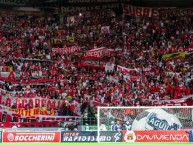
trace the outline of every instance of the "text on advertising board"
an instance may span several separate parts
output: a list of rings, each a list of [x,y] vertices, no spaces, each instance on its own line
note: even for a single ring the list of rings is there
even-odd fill
[[[182,130],[180,131],[173,131],[175,130],[169,131],[161,131],[155,130],[157,131],[150,130],[152,131],[124,131],[123,134],[123,142],[188,142],[189,140],[189,134]]]
[[[79,131],[75,132],[62,132],[61,135],[61,141],[64,142],[97,142],[98,140],[97,131]],[[122,132],[112,131],[101,131],[100,134],[100,141],[103,142],[121,142],[122,140]]]
[[[3,142],[60,142],[60,132],[4,132],[3,135]]]

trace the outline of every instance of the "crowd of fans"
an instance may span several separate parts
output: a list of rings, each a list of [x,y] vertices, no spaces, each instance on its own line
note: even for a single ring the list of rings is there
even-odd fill
[[[193,17],[182,17],[168,16],[157,18],[124,17],[116,15],[86,18],[84,15],[75,18],[75,22],[66,22],[60,23],[58,18],[50,17],[42,17],[32,16],[22,17],[9,15],[0,17],[0,64],[1,72],[14,72],[14,76],[2,77],[0,87],[2,96],[22,97],[29,98],[40,97],[50,99],[60,99],[64,101],[59,111],[59,115],[73,115],[74,106],[72,104],[73,100],[77,102],[81,105],[80,110],[82,114],[86,112],[94,116],[96,105],[113,106],[140,106],[163,105],[175,105],[175,100],[188,97],[193,93],[193,57],[171,57],[163,60],[163,55],[178,52],[185,52],[189,54],[193,51]],[[84,66],[84,57],[87,51],[101,47],[105,47],[113,52],[110,56],[103,56],[96,59],[90,57],[89,61],[96,62],[100,64],[108,63],[115,67],[111,71],[105,70],[105,67],[97,67],[96,65]],[[62,47],[81,46],[81,51],[66,54],[59,52],[52,51],[53,47]],[[190,97],[179,105],[192,105],[192,98]],[[127,72],[119,71],[116,67],[119,65],[132,71]],[[51,42],[52,38],[58,38],[63,40],[60,44]],[[101,26],[109,26],[109,31],[102,33]],[[33,83],[40,79],[44,79],[44,83]]]

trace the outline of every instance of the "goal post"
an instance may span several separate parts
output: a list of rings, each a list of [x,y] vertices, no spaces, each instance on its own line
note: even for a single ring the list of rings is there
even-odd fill
[[[119,141],[120,136],[118,136],[121,131],[135,131],[156,130],[174,130],[189,129],[193,129],[193,106],[162,106],[148,107],[144,106],[146,107],[98,107],[97,130],[98,142],[117,141]],[[110,139],[106,139],[103,137],[113,137]]]

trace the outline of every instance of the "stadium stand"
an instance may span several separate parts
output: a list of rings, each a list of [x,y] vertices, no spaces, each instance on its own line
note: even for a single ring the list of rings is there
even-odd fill
[[[51,120],[56,121],[58,116],[58,120],[63,121],[69,116],[82,117],[87,121],[88,117],[96,118],[96,106],[145,106],[166,105],[171,106],[192,105],[193,83],[193,60],[192,56],[193,48],[193,17],[189,16],[177,17],[173,15],[165,15],[164,17],[152,18],[127,16],[123,17],[112,12],[108,12],[108,15],[92,17],[86,17],[82,15],[71,16],[67,17],[64,23],[60,23],[60,20],[52,16],[27,16],[5,15],[0,15],[0,94],[1,112],[0,117],[4,114],[14,114],[17,119],[27,116],[36,116],[35,120],[41,119],[35,115],[42,115],[41,121]],[[26,111],[33,108],[33,113]],[[13,121],[11,118],[4,122]],[[48,115],[55,116],[49,118]],[[45,126],[49,126],[48,122]],[[93,121],[93,124],[97,122]]]

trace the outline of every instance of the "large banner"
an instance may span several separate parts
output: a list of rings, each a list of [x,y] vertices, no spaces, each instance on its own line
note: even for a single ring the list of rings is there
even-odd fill
[[[15,73],[10,73],[8,77],[8,78],[0,76],[0,80],[10,82],[14,84],[17,84],[22,83],[20,84],[25,85],[32,84],[30,85],[35,84],[37,84],[49,82],[55,82],[55,79],[47,78],[41,78],[34,80],[36,79],[26,80],[19,80],[21,81],[17,80],[13,80],[12,78],[14,77]],[[19,76],[22,77],[22,75]],[[48,61],[47,59],[46,61]]]
[[[167,15],[165,14],[169,15],[167,14],[171,15],[175,15],[177,17],[189,16],[193,16],[193,8],[189,8],[185,9],[181,9],[167,10],[158,12],[161,14],[159,15]]]
[[[157,8],[141,7],[137,7],[129,5],[127,5],[123,4],[122,6],[124,15],[134,16],[139,17],[157,17],[159,16],[159,12]]]
[[[84,59],[89,58],[94,58],[92,59],[96,58],[99,58],[105,56],[110,57],[114,52],[114,50],[106,48],[107,47],[99,47],[101,48],[97,48],[87,51],[84,57]]]
[[[26,104],[29,104],[29,107],[34,108],[37,103],[41,108],[43,105],[48,107],[46,108],[60,108],[62,104],[65,101],[58,99],[53,99],[55,100],[38,97],[34,98],[24,98],[8,97],[4,97],[0,96],[0,104],[4,103],[3,102],[9,106],[14,105],[12,104],[16,104],[16,106],[19,106],[21,102],[22,108],[24,108]]]
[[[32,109],[27,110],[23,109],[9,109],[7,110],[12,111],[20,115],[22,115],[28,117],[34,116],[37,115],[49,115],[54,116],[55,112],[54,113],[54,109],[49,110],[51,111],[43,110],[42,110],[38,108],[34,108]]]
[[[138,72],[140,70],[136,69],[131,69],[118,65],[117,66],[117,71],[119,71],[119,72],[128,74],[129,72],[134,71]]]
[[[76,132],[69,131],[65,132],[62,132],[61,135],[61,142],[97,142],[97,131],[78,131]],[[121,142],[122,140],[122,132],[110,131],[100,131],[100,141],[103,142]]]
[[[21,101],[22,108],[24,108],[26,104],[30,104],[29,105],[30,108],[34,108],[37,103],[40,108],[43,106],[48,106],[46,107],[51,110],[48,112],[47,110],[33,109],[26,110],[24,109],[7,109],[8,111],[12,111],[17,113],[21,115],[27,116],[31,116],[39,114],[40,115],[54,115],[54,108],[60,108],[64,101],[62,100],[57,99],[53,100],[44,98],[36,97],[38,98],[27,98],[17,99],[13,97],[12,98],[6,97],[4,97],[0,96],[0,110],[5,106],[1,105],[2,103],[3,102],[4,102],[9,106],[13,105],[11,104],[16,104],[16,106],[19,106]],[[80,108],[80,104],[78,102],[74,101],[70,104],[73,105],[74,105],[75,109],[74,110],[74,114],[81,116]]]
[[[64,14],[67,13],[79,12],[94,11],[104,11],[108,9],[119,9],[120,7],[119,3],[111,3],[97,4],[93,5],[93,1],[92,3],[85,5],[76,5],[72,4],[71,6],[69,5],[68,5],[65,7],[61,7],[60,9],[60,13]]]
[[[153,106],[187,106],[186,100],[187,101],[189,99],[193,99],[193,95],[189,95],[191,96],[184,96],[184,97],[179,99],[165,100],[160,100],[148,99],[144,99],[144,101],[149,101],[153,104],[155,105]],[[92,102],[94,103],[94,106],[107,106],[110,104],[106,103],[101,103],[97,101]],[[184,115],[183,118],[190,119],[189,117],[192,117],[188,114],[182,114]],[[131,79],[129,80],[133,80],[135,79]]]
[[[13,142],[11,143],[16,142],[21,142],[19,143],[26,142],[60,142],[60,132],[3,132],[3,142],[10,142],[8,143]]]
[[[74,46],[70,47],[58,48],[52,48],[52,51],[62,54],[69,54],[80,51],[81,49],[81,47],[79,46]]]
[[[166,54],[162,56],[162,59],[170,59],[179,58],[183,58],[188,59],[189,58],[193,58],[193,53],[191,49],[189,49],[189,52],[178,52]]]
[[[125,4],[123,4],[122,7],[124,15],[126,15],[138,17],[155,17],[167,15],[175,15],[177,17],[189,16],[193,16],[193,8],[182,9],[170,8],[158,8],[142,7],[137,7]]]
[[[189,134],[184,130],[174,131],[162,131],[156,130],[152,130],[150,131],[123,131],[123,139],[122,137],[123,142],[189,142]]]
[[[144,100],[148,100],[152,102],[152,104],[156,105],[160,104],[165,105],[169,106],[167,105],[174,106],[184,106],[186,104],[186,100],[191,99],[193,98],[193,95],[189,95],[191,96],[185,96],[181,98],[177,99],[163,100],[158,100],[160,101],[151,99],[146,99]]]
[[[24,6],[25,5],[27,0],[0,0],[0,4],[11,5]]]
[[[106,47],[100,47],[102,48],[98,48],[87,51],[85,56],[88,57],[94,57],[99,58],[103,56],[104,56],[105,53],[107,49]]]

